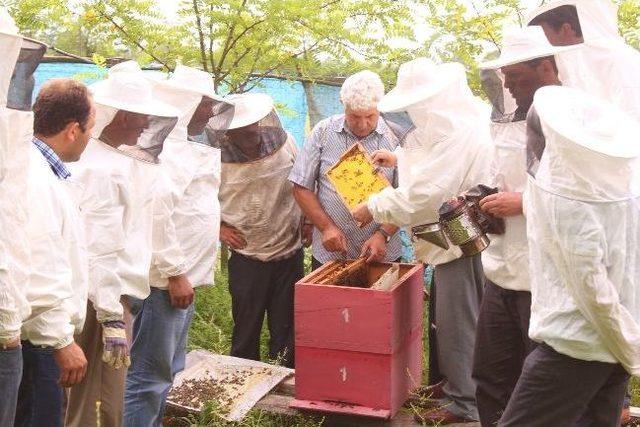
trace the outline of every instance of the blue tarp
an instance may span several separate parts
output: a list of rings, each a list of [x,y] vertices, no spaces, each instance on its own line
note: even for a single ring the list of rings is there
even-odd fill
[[[283,125],[295,138],[299,146],[303,146],[305,135],[305,126],[307,122],[308,109],[303,87],[300,82],[277,79],[264,79],[257,88],[253,89],[254,92],[263,92],[269,94],[280,108],[280,115]],[[80,79],[88,84],[92,83],[103,78],[105,74],[104,70],[92,64],[70,63],[44,63],[39,65],[35,75],[36,83],[35,96],[44,82],[49,79],[59,77],[74,77]],[[341,112],[341,105],[339,101],[339,88],[326,85],[314,85],[313,89],[316,99],[320,100],[321,113],[324,117]]]
[[[264,79],[259,86],[252,91],[268,93],[280,108],[280,115],[284,128],[294,136],[299,147],[303,145],[305,140],[308,109],[306,98],[302,84],[297,81],[290,81],[278,79]],[[92,64],[70,63],[44,63],[39,65],[35,75],[36,84],[34,98],[42,85],[47,79],[62,77],[72,77],[77,78],[89,84],[104,78],[105,70]],[[339,99],[339,88],[331,85],[314,84],[312,88],[314,98],[317,102],[320,115],[324,117],[343,112]],[[414,257],[411,245],[405,233],[403,233],[403,258],[408,261]]]

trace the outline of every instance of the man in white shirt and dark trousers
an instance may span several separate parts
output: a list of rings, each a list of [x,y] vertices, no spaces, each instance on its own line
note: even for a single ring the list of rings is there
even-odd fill
[[[495,426],[505,408],[521,372],[524,359],[535,346],[528,336],[531,301],[526,223],[522,210],[522,194],[527,182],[526,159],[526,116],[536,91],[543,86],[560,84],[554,55],[564,49],[550,45],[540,27],[527,27],[505,34],[501,54],[498,59],[481,65],[481,75],[485,92],[494,106],[491,126],[495,153],[492,167],[493,183],[500,191],[480,200],[482,210],[505,220],[505,233],[500,235],[490,234],[491,244],[482,254],[483,269],[487,278],[477,324],[474,356],[473,377],[476,383],[476,397],[481,426]]]
[[[34,136],[28,181],[29,217],[27,229],[31,250],[31,272],[27,295],[33,313],[24,321],[22,329],[24,369],[18,402],[15,426],[47,425],[59,427],[62,423],[62,387],[70,387],[80,382],[86,374],[87,362],[84,353],[74,340],[74,333],[83,329],[87,293],[86,280],[87,266],[84,239],[77,204],[74,200],[71,175],[63,162],[76,162],[85,149],[93,128],[95,111],[87,87],[72,79],[58,79],[47,82],[41,90],[34,106]]]
[[[533,105],[538,118],[531,114],[529,121],[529,179],[524,202],[529,242],[532,296],[530,337],[541,344],[527,357],[520,378],[498,426],[618,426],[629,375],[640,375],[640,310],[637,302],[640,298],[640,252],[638,242],[640,232],[640,148],[636,140],[640,130],[640,123],[612,104],[574,89],[551,86],[537,90]]]

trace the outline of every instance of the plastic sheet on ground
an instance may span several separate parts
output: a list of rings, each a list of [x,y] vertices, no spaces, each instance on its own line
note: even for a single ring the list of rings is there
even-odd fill
[[[167,404],[191,412],[199,412],[208,400],[215,401],[220,411],[220,415],[230,421],[239,421],[251,410],[254,405],[284,379],[294,373],[293,369],[245,359],[215,354],[202,350],[195,350],[187,354],[185,370],[177,375],[172,388],[167,399]],[[193,396],[190,402],[185,402],[185,390],[196,381],[200,383],[207,379],[212,379],[211,383],[218,392],[218,398],[210,399],[202,399],[202,396]],[[182,394],[181,399],[176,394]]]

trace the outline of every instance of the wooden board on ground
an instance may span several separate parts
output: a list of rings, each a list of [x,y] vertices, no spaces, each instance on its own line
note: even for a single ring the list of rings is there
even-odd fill
[[[352,415],[340,415],[311,411],[302,411],[289,407],[290,402],[294,399],[295,387],[295,377],[289,377],[281,382],[274,390],[259,401],[254,408],[269,412],[293,416],[305,414],[314,414],[323,417],[325,421],[323,425],[339,427],[414,427],[423,425],[415,420],[410,409],[404,408],[393,418],[389,420],[383,420],[366,417],[360,417]],[[451,424],[448,427],[480,427],[479,423],[471,422],[473,423]]]

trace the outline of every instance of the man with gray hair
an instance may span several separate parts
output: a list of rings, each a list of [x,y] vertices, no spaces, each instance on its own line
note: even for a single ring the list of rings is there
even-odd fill
[[[370,71],[362,71],[347,78],[341,88],[340,97],[345,113],[332,116],[318,123],[301,151],[288,178],[294,185],[294,195],[307,219],[314,227],[312,250],[313,257],[312,264],[314,269],[327,262],[340,257],[351,259],[366,256],[367,261],[392,261],[401,257],[401,241],[396,232],[398,228],[391,224],[370,223],[366,227],[360,228],[325,174],[355,142],[359,142],[369,154],[381,149],[393,151],[399,143],[398,138],[381,118],[376,106],[384,94],[384,87],[378,75]],[[397,168],[383,168],[381,171],[393,185],[397,185]]]

